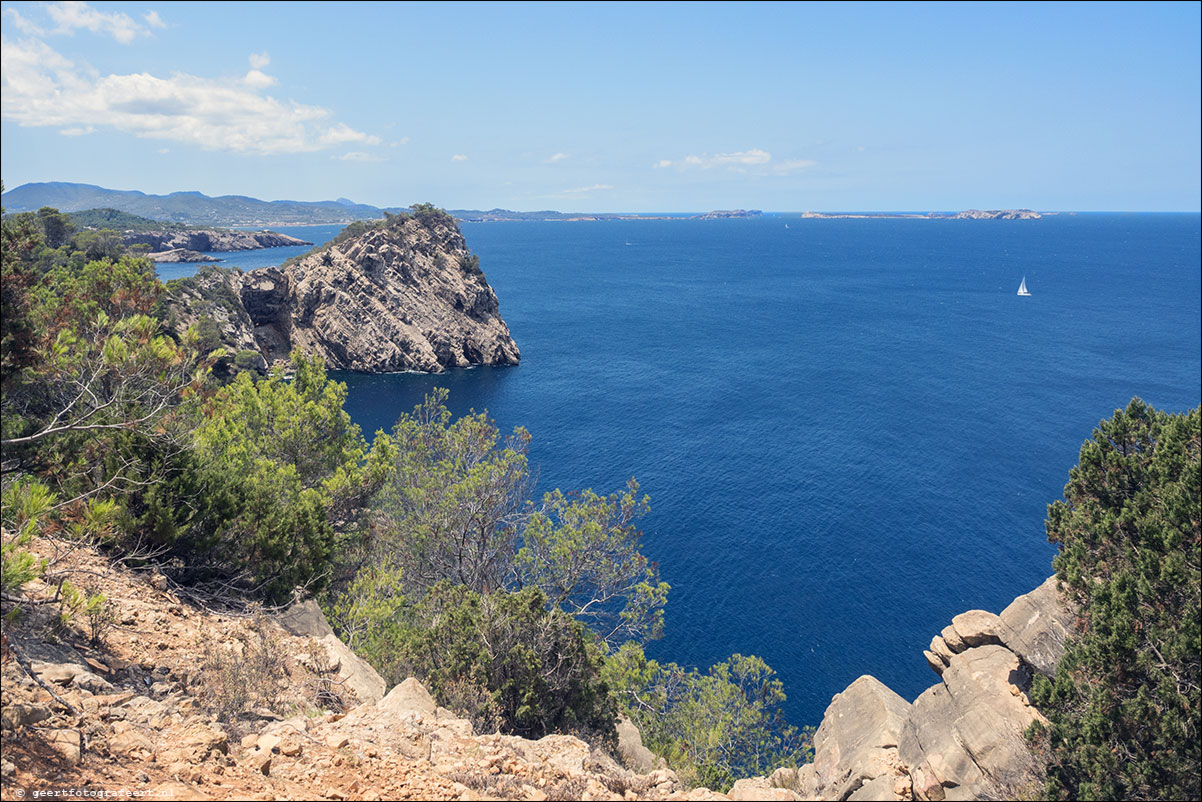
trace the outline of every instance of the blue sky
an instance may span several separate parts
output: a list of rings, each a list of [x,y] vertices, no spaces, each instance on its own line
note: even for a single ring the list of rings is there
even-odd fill
[[[771,210],[909,210],[1023,207],[1051,210],[1199,210],[1200,185],[1200,4],[1169,4],[564,4],[84,3],[3,3],[2,171],[7,188],[33,181],[75,181],[156,193],[185,190],[304,201],[345,197],[382,206],[427,201],[449,208],[558,209],[568,211],[690,211],[738,207]]]

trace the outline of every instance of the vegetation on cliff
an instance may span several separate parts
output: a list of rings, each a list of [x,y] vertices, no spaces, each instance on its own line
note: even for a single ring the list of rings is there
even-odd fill
[[[63,615],[87,615],[105,600],[76,589],[59,558],[38,559],[30,547],[35,538],[68,551],[84,542],[129,565],[157,564],[186,596],[284,604],[298,595],[317,594],[339,633],[393,683],[416,673],[442,701],[484,725],[531,736],[567,730],[611,741],[619,709],[635,715],[626,663],[607,664],[661,634],[668,587],[642,552],[638,522],[649,504],[634,481],[614,494],[551,492],[532,500],[524,430],[504,439],[484,413],[453,420],[439,392],[369,444],[344,410],[346,386],[329,380],[322,360],[294,355],[288,376],[229,369],[228,355],[204,318],[168,326],[172,311],[151,264],[120,249],[92,251],[64,216],[47,209],[3,221],[3,379],[0,478],[3,500],[3,579],[9,599],[34,578],[57,584]],[[656,732],[654,744],[699,778],[727,782],[743,771],[796,760],[798,752],[771,739],[782,690],[763,663],[738,656],[705,675],[666,664],[659,677],[676,677],[661,709],[671,722]],[[437,227],[454,221],[432,206],[381,223]],[[708,719],[732,699],[745,699],[756,714]],[[755,744],[754,762],[740,744]]]
[[[1079,464],[1071,470],[1063,499],[1049,506],[1047,537],[1061,547],[1053,566],[1080,611],[1080,633],[1072,639],[1053,679],[1036,678],[1031,697],[1050,721],[1033,735],[1048,755],[1047,795],[1053,799],[1195,799],[1202,795],[1200,740],[1202,668],[1202,564],[1200,456],[1202,445],[1199,408],[1185,414],[1167,414],[1136,400],[1101,423],[1081,449]]]

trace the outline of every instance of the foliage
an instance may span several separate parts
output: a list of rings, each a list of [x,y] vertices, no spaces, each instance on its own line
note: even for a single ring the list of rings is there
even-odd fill
[[[1053,565],[1070,598],[1080,607],[1080,632],[1072,639],[1052,681],[1037,677],[1031,696],[1049,720],[1048,727],[1034,734],[1050,751],[1046,791],[1051,798],[1198,798],[1200,794],[1200,658],[1202,546],[1200,536],[1200,409],[1174,415],[1152,409],[1137,398],[1099,425],[1081,450],[1079,464],[1071,470],[1063,499],[1049,506],[1047,525],[1048,539],[1060,545]]]
[[[548,607],[546,597],[535,587],[512,593],[500,591],[486,595],[445,581],[432,586],[416,603],[404,598],[397,574],[368,565],[352,587],[333,602],[331,618],[349,636],[348,644],[378,669],[390,685],[416,674],[442,703],[457,708],[482,724],[499,720],[504,731],[534,738],[553,732],[576,731],[612,737],[614,721],[613,705],[599,676],[603,657],[594,637],[580,624],[558,609]]]
[[[528,500],[531,481],[527,457],[530,435],[521,427],[502,443],[497,429],[485,414],[470,414],[453,421],[445,405],[446,390],[438,389],[396,424],[390,442],[394,456],[389,472],[373,501],[372,559],[402,569],[407,594],[417,596],[444,579],[485,594],[501,589],[540,588],[551,603],[593,626],[607,643],[632,638],[647,640],[662,636],[662,612],[670,587],[659,579],[658,568],[639,552],[641,534],[635,523],[649,509],[646,497],[639,499],[637,483],[631,480],[625,493],[601,496],[588,489],[570,497],[557,490],[546,494],[538,507]]]
[[[169,223],[148,218],[111,208],[98,208],[69,213],[65,215],[76,228],[102,228],[126,231],[154,231],[184,229],[188,227],[175,223]]]
[[[0,525],[3,531],[3,537],[0,541],[0,588],[6,594],[15,593],[26,583],[45,574],[46,561],[35,556],[28,548],[36,535],[42,531],[57,499],[45,485],[25,478],[16,481],[6,482],[0,490]]]
[[[411,213],[424,227],[431,228],[440,225],[455,228],[454,218],[444,210],[430,203],[418,203],[410,207]]]
[[[633,523],[648,512],[649,498],[638,498],[639,483],[630,479],[625,493],[602,497],[587,489],[569,498],[558,490],[545,494],[542,506],[531,514],[522,532],[523,545],[517,556],[516,567],[522,584],[543,588],[553,604],[590,623],[603,640],[613,643],[620,637],[652,640],[663,636],[663,608],[666,604],[669,585],[659,580],[657,567],[639,551],[641,533]]]
[[[206,561],[220,573],[241,572],[242,585],[257,588],[269,597],[283,600],[297,585],[321,586],[328,577],[335,536],[334,522],[339,512],[354,504],[364,478],[365,440],[344,410],[345,385],[328,380],[321,359],[296,356],[293,361],[294,378],[287,380],[279,373],[257,382],[244,372],[206,401],[195,434],[193,463],[179,490],[196,508],[175,550]]]
[[[378,558],[403,569],[407,586],[418,595],[444,579],[485,594],[510,584],[518,532],[527,498],[529,475],[526,454],[530,436],[520,428],[499,448],[499,433],[485,414],[467,415],[453,422],[444,403],[448,392],[439,388],[410,414],[400,417],[391,436],[397,447],[390,473],[373,503]]]
[[[782,766],[795,767],[811,759],[811,728],[799,730],[787,724],[781,707],[786,697],[774,671],[758,657],[734,654],[729,661],[715,664],[705,673],[647,659],[639,645],[629,642],[607,659],[601,678],[614,694],[620,708],[639,726],[645,745],[668,760],[687,784],[726,790],[739,777],[765,775]]]

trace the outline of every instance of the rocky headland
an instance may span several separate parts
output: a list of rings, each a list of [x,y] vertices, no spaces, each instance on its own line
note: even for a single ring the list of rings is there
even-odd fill
[[[228,252],[261,249],[275,247],[312,245],[313,243],[291,236],[270,231],[248,231],[225,229],[190,229],[168,229],[160,231],[130,231],[122,234],[122,240],[127,246],[142,245],[149,246],[152,252],[158,253],[178,249],[201,252]]]
[[[421,217],[398,216],[354,236],[339,239],[285,265],[250,272],[206,270],[195,278],[172,282],[167,305],[176,327],[183,328],[205,315],[217,323],[223,343],[234,351],[258,351],[269,364],[286,360],[293,350],[321,356],[329,368],[371,372],[421,371],[434,372],[475,365],[511,365],[519,363],[520,352],[499,312],[498,300],[453,220],[445,214],[428,214]]]

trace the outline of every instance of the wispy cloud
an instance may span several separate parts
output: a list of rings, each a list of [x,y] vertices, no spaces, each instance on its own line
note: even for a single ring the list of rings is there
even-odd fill
[[[654,166],[658,168],[699,169],[706,170],[724,166],[734,168],[766,164],[771,160],[771,155],[766,151],[759,149],[750,150],[728,153],[696,155],[690,155],[678,160],[660,160]]]
[[[387,158],[378,154],[360,151],[353,151],[338,155],[331,156],[331,159],[336,160],[360,162],[378,162],[387,161]]]
[[[558,195],[567,195],[588,193],[596,191],[611,190],[615,187],[611,185],[603,184],[594,184],[594,185],[575,188],[562,190]]]
[[[546,163],[555,163],[569,158],[569,154],[558,152],[543,161]]]
[[[167,24],[155,10],[151,10],[144,14],[143,17],[149,27],[162,29],[167,27]]]
[[[80,29],[85,29],[95,33],[110,36],[119,43],[128,44],[134,41],[137,37],[150,35],[150,29],[122,12],[109,12],[101,11],[79,0],[65,0],[45,6],[45,11],[55,27],[48,32],[52,33],[71,34]],[[166,27],[158,13],[152,12],[146,18],[149,25],[156,27]]]
[[[263,52],[261,53],[254,53],[250,54],[249,59],[250,66],[254,69],[261,70],[270,65],[270,57],[268,53]]]
[[[455,154],[451,156],[451,162],[464,162],[468,160],[468,156],[464,154]]]
[[[165,78],[146,73],[104,75],[86,64],[72,62],[37,37],[13,41],[0,35],[2,118],[28,127],[53,126],[71,134],[91,128],[110,128],[145,138],[180,142],[208,149],[250,154],[306,153],[346,144],[379,145],[380,138],[330,120],[331,112],[325,108],[277,99],[263,91],[277,81],[257,67],[241,78],[209,78],[177,73]],[[90,9],[67,5],[63,20],[91,20]],[[252,56],[251,65],[267,66],[266,55]],[[104,20],[114,16],[96,12]]]
[[[812,160],[796,159],[775,163],[771,165],[772,172],[779,175],[785,175],[815,166],[818,163]]]
[[[750,150],[713,154],[689,155],[675,160],[663,159],[653,163],[653,169],[668,169],[673,168],[679,171],[694,170],[710,170],[721,168],[738,173],[787,175],[814,166],[816,161],[800,159],[790,159],[782,161],[774,161],[770,152],[756,148]]]

